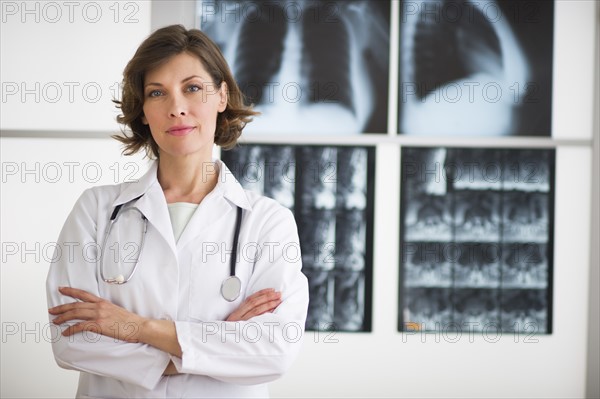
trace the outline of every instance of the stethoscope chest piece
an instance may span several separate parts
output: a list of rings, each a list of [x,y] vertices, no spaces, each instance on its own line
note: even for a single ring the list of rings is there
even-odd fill
[[[234,275],[227,278],[222,282],[221,289],[221,293],[224,299],[230,302],[235,301],[239,296],[241,292],[241,281],[238,277]]]

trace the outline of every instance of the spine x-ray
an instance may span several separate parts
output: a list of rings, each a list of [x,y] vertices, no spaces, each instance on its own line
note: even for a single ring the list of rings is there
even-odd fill
[[[554,2],[546,0],[483,0],[477,1],[455,0],[405,0],[400,2],[400,26],[399,133],[415,135],[472,135],[491,136],[512,135],[551,136],[552,75]]]
[[[554,150],[450,148],[404,148],[402,152],[400,294],[399,330],[524,332],[529,333],[552,333],[552,279],[554,176]]]
[[[198,1],[197,15],[199,27],[217,43],[222,50],[248,103],[254,104],[256,110],[262,113],[245,129],[247,133],[303,134],[327,134],[331,135],[387,132],[389,52],[390,1],[377,1],[269,0],[265,1]]]
[[[309,280],[310,300],[306,328],[310,330],[353,331],[371,331],[372,238],[374,179],[374,147],[257,145],[241,145],[230,151],[222,152],[222,159],[237,179],[245,188],[274,199],[293,211],[298,227],[302,255],[303,271]]]

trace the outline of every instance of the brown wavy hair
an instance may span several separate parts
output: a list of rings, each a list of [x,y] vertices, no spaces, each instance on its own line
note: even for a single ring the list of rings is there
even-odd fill
[[[225,111],[218,114],[215,135],[215,144],[227,149],[234,147],[244,127],[258,112],[253,111],[251,107],[244,104],[244,97],[235,80],[226,61],[217,45],[204,33],[196,29],[188,30],[181,25],[171,25],[157,30],[144,40],[124,69],[121,100],[113,100],[122,113],[116,121],[125,126],[121,135],[113,135],[112,137],[124,144],[123,154],[131,155],[144,148],[147,157],[159,158],[159,149],[151,134],[149,126],[142,123],[144,98],[144,79],[148,72],[164,64],[174,56],[186,52],[197,57],[211,77],[214,83],[219,88],[224,81],[227,86],[228,102]],[[126,127],[130,130],[132,134],[127,134]]]

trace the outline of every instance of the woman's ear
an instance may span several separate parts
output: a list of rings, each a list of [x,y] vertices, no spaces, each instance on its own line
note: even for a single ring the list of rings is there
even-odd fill
[[[147,119],[143,114],[141,117],[141,120],[144,125],[148,125],[148,123]]]
[[[219,90],[219,94],[220,98],[218,106],[218,112],[222,112],[226,109],[228,101],[228,91],[227,82],[223,81]]]

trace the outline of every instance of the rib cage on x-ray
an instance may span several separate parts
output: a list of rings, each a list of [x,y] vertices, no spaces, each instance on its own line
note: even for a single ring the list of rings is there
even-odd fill
[[[293,211],[297,222],[302,254],[303,270],[309,281],[310,297],[309,309],[306,328],[311,330],[370,331],[371,311],[370,307],[372,234],[373,204],[373,163],[374,149],[366,147],[322,146],[246,145],[222,153],[222,159],[244,187],[275,199]]]
[[[399,132],[404,134],[427,135],[550,135],[552,82],[553,2],[544,0],[525,1],[503,0],[484,0],[475,2],[463,0],[407,0],[401,2]]]
[[[281,67],[284,47],[284,41],[288,28],[285,14],[283,8],[271,6],[261,2],[257,4],[257,8],[252,9],[247,16],[248,21],[242,23],[240,30],[235,58],[233,65],[237,81],[246,96],[249,103],[260,104],[263,100],[263,90]]]
[[[302,48],[303,61],[302,65],[308,77],[311,102],[316,103],[324,101],[339,103],[355,113],[356,111],[352,100],[351,59],[350,49],[351,39],[348,25],[342,24],[321,23],[318,15],[323,15],[327,9],[326,3],[317,3],[314,7],[308,8],[302,24],[302,28],[304,40]],[[332,92],[330,98],[324,98],[323,93],[316,89],[319,82],[339,82],[336,90]]]
[[[455,21],[444,18],[436,13],[430,13],[427,9],[427,2],[424,2],[416,23],[412,53],[413,57],[413,68],[412,73],[415,82],[421,83],[416,87],[418,98],[421,100],[436,89],[447,83],[464,78],[476,72],[478,67],[484,69],[492,70],[502,65],[502,58],[500,45],[498,37],[491,24],[479,8],[473,6],[470,21],[462,18]],[[469,53],[478,52],[486,48],[487,65],[478,65],[469,58]],[[448,2],[443,2],[439,7],[447,9]]]
[[[263,114],[245,129],[249,133],[350,134],[366,132],[382,133],[387,131],[390,1],[351,1],[293,0],[271,1],[199,1],[199,15],[202,29],[219,44],[248,103],[252,103]]]
[[[320,20],[328,13],[329,4],[316,2],[313,6],[306,8],[302,22],[301,69],[306,78],[302,91],[309,93],[308,101],[313,103],[326,102],[339,103],[353,112],[350,69],[351,62],[350,53],[350,39],[347,25],[339,23],[324,23]],[[269,102],[264,97],[264,92],[281,67],[285,48],[285,40],[288,29],[284,8],[279,3],[257,3],[257,8],[250,11],[240,30],[236,55],[234,64],[238,82],[246,95],[249,103],[260,104]],[[339,82],[335,90],[331,90],[325,95],[325,87],[319,87],[320,82]]]
[[[414,328],[439,331],[448,330],[520,332],[550,333],[552,328],[552,229],[554,150],[517,150],[464,148],[406,148],[402,150],[401,257],[401,277],[399,329]]]

